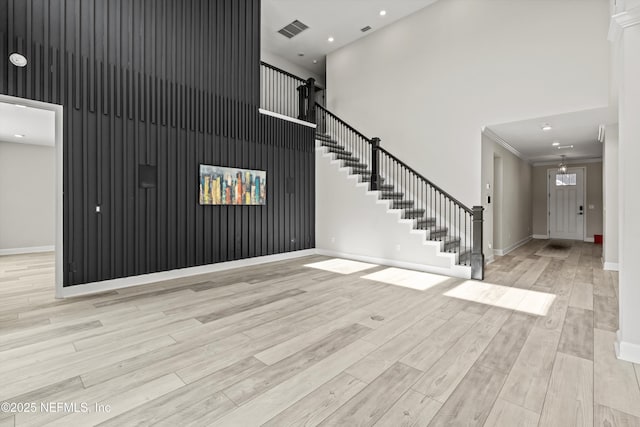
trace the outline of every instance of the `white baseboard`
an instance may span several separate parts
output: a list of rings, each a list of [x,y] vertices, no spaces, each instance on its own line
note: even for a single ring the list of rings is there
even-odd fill
[[[18,248],[0,249],[0,255],[8,255],[27,254],[31,253],[52,252],[55,250],[55,246],[46,246],[30,247]]]
[[[608,262],[604,262],[603,264],[603,268],[604,270],[615,271],[619,271],[619,263]]]
[[[336,257],[375,264],[376,264],[409,269],[419,271],[456,277],[467,279],[471,279],[471,267],[460,266],[456,265],[451,269],[407,262],[377,258],[373,257],[351,254],[344,253],[323,249],[316,249],[316,253],[320,255]]]
[[[595,240],[594,237],[586,237],[588,238],[584,238],[584,242],[594,243]]]
[[[309,249],[264,256],[199,266],[154,273],[109,280],[65,287],[59,287],[56,291],[56,298],[64,298],[80,296],[119,289],[169,280],[222,271],[241,267],[250,266],[307,256],[316,254],[316,249]]]
[[[617,335],[617,339],[615,343],[615,349],[616,355],[618,359],[638,364],[640,364],[640,344],[636,344],[622,341],[620,337],[620,331],[618,330],[616,334]]]
[[[549,239],[549,236],[545,234],[546,235],[538,234],[533,234],[532,237],[534,239]]]
[[[507,254],[521,246],[522,246],[527,243],[534,237],[530,236],[529,236],[525,238],[504,249],[496,249],[494,250],[494,254],[499,256],[503,256]]]

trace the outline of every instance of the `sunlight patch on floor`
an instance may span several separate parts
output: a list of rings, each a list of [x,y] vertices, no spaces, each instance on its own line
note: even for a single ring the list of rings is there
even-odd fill
[[[547,293],[539,292],[476,281],[467,281],[443,294],[447,296],[480,303],[542,316],[546,316],[551,305],[555,299],[557,295]]]
[[[401,286],[418,290],[425,290],[437,285],[446,282],[452,278],[439,275],[396,268],[387,268],[387,269],[361,277],[363,279],[386,283],[388,284]]]
[[[308,264],[304,266],[341,274],[350,274],[372,268],[378,266],[375,264],[371,264],[349,260],[341,259],[336,258],[324,261]]]

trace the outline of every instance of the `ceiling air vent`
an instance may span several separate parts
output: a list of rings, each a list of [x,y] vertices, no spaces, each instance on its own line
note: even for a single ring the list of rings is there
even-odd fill
[[[281,29],[277,32],[288,38],[292,38],[300,33],[305,30],[309,28],[308,26],[298,20],[294,20],[294,21]]]
[[[370,26],[366,26],[362,28],[361,27],[361,32],[366,32],[372,29],[372,27]]]

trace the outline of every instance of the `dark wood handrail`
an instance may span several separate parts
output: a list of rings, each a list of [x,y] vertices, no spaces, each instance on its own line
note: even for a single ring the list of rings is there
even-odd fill
[[[305,84],[306,80],[289,72],[288,72],[265,62],[261,61],[260,64],[265,67],[273,70],[292,78],[298,80],[302,83],[300,84]]]
[[[473,210],[465,205],[461,202],[423,176],[418,172],[414,169],[409,166],[404,162],[383,148],[378,146],[378,150],[384,153],[400,164],[409,171],[414,174],[423,181],[446,197],[472,215]]]
[[[377,150],[384,152],[388,156],[400,164],[419,178],[446,197],[472,215],[473,210],[455,198],[425,177],[414,169],[409,166],[404,162],[383,148],[378,145]],[[368,138],[341,119],[317,103],[316,107],[330,115],[351,131],[371,143],[371,139]]]
[[[370,143],[370,138],[368,138],[348,124],[343,120],[338,117],[319,104],[316,103],[316,108],[318,108],[322,111],[331,116],[338,121],[342,125],[360,137],[366,140]]]

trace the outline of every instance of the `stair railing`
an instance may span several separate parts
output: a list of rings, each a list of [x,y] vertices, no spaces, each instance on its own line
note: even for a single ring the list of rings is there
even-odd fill
[[[315,107],[316,103],[315,96],[317,89],[314,78],[304,79],[272,65],[261,61],[260,76],[261,82],[260,89],[260,107],[267,110],[290,117],[297,118],[305,121],[314,122],[316,116],[315,111]]]
[[[471,267],[471,278],[479,280],[484,280],[483,229],[483,206],[469,208],[385,149],[381,147],[379,138],[368,138],[322,106],[316,105],[316,120],[318,133],[329,135],[343,146],[345,151],[370,168],[365,180],[370,181],[370,190],[385,191],[384,185],[392,185],[393,190],[387,191],[401,192],[413,198],[414,205],[406,209],[407,218],[416,219],[416,226],[427,231],[431,240],[444,241],[444,252],[459,252],[458,264]]]

